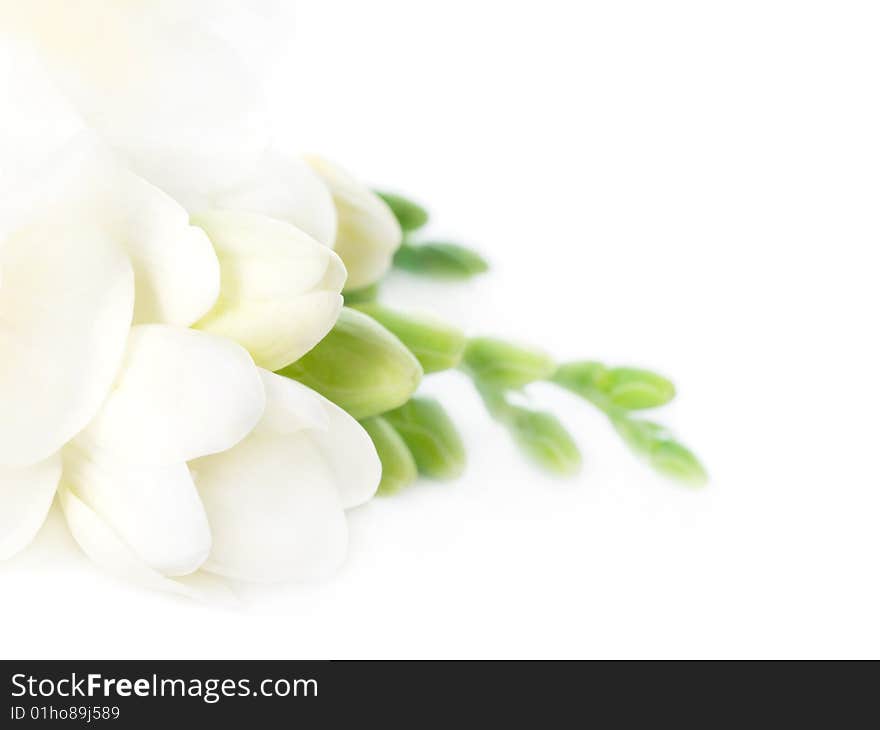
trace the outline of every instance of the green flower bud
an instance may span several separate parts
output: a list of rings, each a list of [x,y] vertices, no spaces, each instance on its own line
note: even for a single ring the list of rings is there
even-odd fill
[[[708,474],[703,466],[692,452],[680,443],[670,440],[656,442],[650,456],[650,462],[657,471],[676,480],[696,486],[703,486],[708,480]]]
[[[645,370],[621,367],[612,369],[607,372],[607,377],[604,384],[604,389],[613,404],[628,410],[636,410],[653,408],[668,404],[675,396],[675,388],[672,382],[658,374]]]
[[[435,479],[452,479],[459,476],[464,469],[466,458],[465,449],[458,431],[444,409],[436,400],[427,398],[413,398],[402,407],[388,413],[384,417],[402,437],[415,460],[419,473]]]
[[[426,374],[454,368],[460,364],[467,340],[462,331],[427,317],[420,317],[403,314],[374,303],[356,304],[358,310],[372,317],[401,340],[404,344],[418,359]]]
[[[378,416],[360,422],[374,443],[382,465],[382,478],[377,493],[384,496],[394,494],[415,482],[418,476],[417,466],[413,456],[403,439],[385,418]]]
[[[393,213],[403,231],[408,232],[414,231],[424,226],[429,221],[429,214],[424,208],[408,198],[395,194],[386,192],[376,191],[374,192],[386,203]]]
[[[395,267],[416,273],[439,278],[460,279],[467,278],[487,271],[489,266],[485,259],[475,251],[456,244],[444,242],[431,242],[418,244],[404,243],[395,254],[393,262]]]
[[[506,389],[518,389],[532,382],[547,379],[557,370],[554,361],[546,354],[541,351],[522,347],[504,341],[491,338],[475,338],[468,341],[463,358],[464,366],[476,380],[495,388]]]
[[[295,379],[328,398],[358,419],[365,419],[395,408],[406,402],[418,387],[423,373],[418,360],[396,337],[370,317],[350,308],[343,308],[336,325],[320,343],[299,360],[279,371],[279,374]]]
[[[709,479],[706,470],[691,451],[673,439],[668,430],[656,423],[632,419],[623,414],[612,417],[612,422],[620,435],[633,451],[647,459],[653,468],[662,474],[682,482],[697,486],[703,485]]]
[[[520,448],[531,458],[544,468],[558,475],[571,475],[580,470],[582,459],[579,449],[568,432],[557,418],[551,413],[510,406],[505,420]]]

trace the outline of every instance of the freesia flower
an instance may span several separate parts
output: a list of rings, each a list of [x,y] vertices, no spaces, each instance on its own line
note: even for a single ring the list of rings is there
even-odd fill
[[[16,150],[14,169],[0,190],[0,447],[0,558],[16,554],[33,539],[57,494],[73,536],[88,555],[108,569],[149,585],[193,596],[217,589],[217,576],[260,581],[315,577],[337,566],[345,553],[345,510],[371,498],[378,484],[380,465],[370,439],[356,421],[303,386],[258,369],[253,358],[286,365],[319,340],[335,321],[346,271],[335,254],[290,225],[251,214],[204,214],[204,229],[192,224],[186,211],[163,192],[117,164],[70,113],[40,135],[30,134],[26,116],[38,117],[48,101],[59,111],[65,108],[33,65],[34,78],[10,113],[9,133],[0,133],[0,151]],[[53,156],[40,155],[44,140],[53,148]],[[0,55],[18,52],[0,43]]]
[[[230,377],[206,380],[203,366],[223,365],[210,349],[217,338],[188,330],[169,332],[149,326],[133,330],[131,348],[139,363],[127,371],[95,422],[64,450],[64,470],[60,499],[71,531],[85,552],[105,569],[153,587],[194,596],[219,590],[211,577],[260,582],[316,579],[333,573],[345,557],[347,545],[345,510],[367,502],[376,491],[382,469],[370,439],[354,418],[302,385],[264,370],[249,369],[248,386],[262,388],[249,394],[241,386],[230,396]],[[164,366],[162,350],[173,347],[177,360],[189,356],[185,370]],[[256,415],[256,425],[240,440],[242,427]],[[237,347],[227,340],[219,340],[231,350]]]

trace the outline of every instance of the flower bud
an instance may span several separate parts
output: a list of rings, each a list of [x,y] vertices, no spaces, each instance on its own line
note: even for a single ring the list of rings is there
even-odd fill
[[[556,371],[556,365],[548,355],[541,351],[523,347],[493,338],[475,338],[468,341],[464,354],[463,361],[465,368],[479,381],[494,388],[507,389],[518,389],[532,382],[547,379]]]
[[[388,413],[384,417],[402,437],[415,460],[419,473],[435,479],[452,479],[458,477],[464,469],[466,458],[465,449],[458,431],[444,409],[436,400],[427,398],[413,398],[402,407]]]
[[[342,259],[348,272],[346,290],[358,290],[377,282],[390,268],[393,255],[403,241],[401,227],[388,205],[374,193],[338,167],[321,158],[309,157],[305,159],[331,192],[338,219],[337,234],[334,249]]]
[[[612,422],[620,435],[634,452],[644,457],[656,471],[675,480],[695,486],[702,486],[708,478],[706,470],[692,452],[680,443],[674,440],[668,430],[656,423],[629,418],[624,414],[612,418]]]
[[[372,317],[400,339],[419,361],[426,374],[446,370],[457,367],[461,361],[467,340],[463,332],[442,322],[428,317],[407,315],[387,308],[375,303],[355,304],[358,310]]]
[[[513,406],[509,406],[504,419],[521,449],[539,465],[556,474],[565,476],[576,473],[581,468],[582,458],[579,449],[568,432],[557,418],[551,413]]]
[[[416,230],[424,226],[429,221],[429,214],[423,207],[406,197],[391,193],[376,191],[376,193],[389,207],[397,219],[403,231],[408,233]]]
[[[416,481],[418,477],[418,472],[416,463],[404,440],[385,418],[378,416],[360,422],[371,438],[379,456],[382,466],[382,476],[377,493],[384,496],[395,494]]]
[[[281,375],[297,380],[323,395],[358,419],[369,418],[399,406],[407,401],[419,385],[423,372],[418,360],[396,337],[370,317],[349,308],[343,308],[336,325],[322,341],[299,360],[279,371]]]
[[[703,486],[709,478],[705,469],[693,453],[680,443],[670,440],[656,442],[650,456],[651,465],[660,473],[677,480],[695,486]]]
[[[438,278],[460,279],[467,278],[487,271],[489,266],[485,259],[475,251],[456,244],[444,242],[433,242],[417,244],[404,243],[397,251],[394,257],[394,265],[398,268],[421,274]]]
[[[636,410],[653,408],[665,405],[675,397],[675,388],[672,382],[660,375],[646,370],[620,367],[608,371],[604,389],[613,404],[628,410]]]
[[[195,326],[205,331],[235,340],[249,351],[258,365],[270,370],[277,370],[293,362],[311,349],[330,331],[342,306],[341,292],[346,274],[342,262],[335,253],[292,225],[260,215],[227,211],[203,211],[192,220],[207,233],[219,258],[221,277],[220,295],[212,310]]]

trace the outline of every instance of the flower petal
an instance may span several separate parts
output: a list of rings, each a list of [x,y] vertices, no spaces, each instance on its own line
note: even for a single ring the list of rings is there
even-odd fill
[[[194,476],[208,515],[214,540],[211,554],[204,568],[210,572],[244,581],[269,582],[320,578],[334,572],[344,559],[347,545],[347,528],[344,513],[333,483],[333,478],[321,454],[308,439],[262,433],[250,437],[229,452],[199,460],[193,464]]]
[[[204,562],[211,548],[211,535],[206,516],[185,463],[159,467],[137,467],[120,462],[108,453],[75,441],[64,449],[64,485],[106,522],[137,557],[153,570],[167,576],[186,575],[196,571]]]
[[[149,466],[171,465],[228,449],[246,436],[260,420],[265,406],[263,386],[252,360],[245,350],[233,342],[207,333],[163,325],[141,325],[132,328],[121,373],[112,393],[95,419],[80,437],[82,442],[110,453],[118,460],[136,465]]]
[[[279,391],[284,391],[287,398],[288,418],[296,418],[296,411],[289,407],[294,404],[290,393],[297,393],[301,401],[310,401],[320,406],[324,415],[324,423],[309,430],[308,435],[321,451],[334,476],[334,481],[344,509],[356,507],[368,501],[375,495],[381,479],[381,464],[375,447],[371,439],[360,423],[332,402],[298,382],[286,379],[279,381],[277,376],[263,373],[263,379],[267,392],[267,401],[278,406],[281,402]],[[297,412],[301,409],[301,405],[297,404]],[[276,414],[276,418],[281,421],[280,414]]]
[[[146,565],[102,518],[68,488],[63,487],[59,492],[59,499],[72,535],[85,553],[102,568],[120,578],[137,583],[152,589],[165,591],[205,601],[236,602],[227,585],[201,571],[185,577],[172,579],[165,576]]]
[[[255,213],[291,223],[323,245],[333,248],[336,237],[337,220],[335,207],[328,188],[301,158],[285,155],[271,148],[250,174],[232,186],[217,191],[210,199],[210,204],[202,207]]]
[[[292,225],[260,215],[222,211],[213,211],[196,215],[193,221],[207,232],[217,252],[221,269],[221,295],[215,308],[196,326],[200,329],[234,339],[248,349],[259,366],[272,370],[277,370],[295,361],[316,344],[330,331],[342,307],[341,291],[345,278],[345,270],[338,256]]]
[[[61,459],[59,454],[55,454],[47,459],[31,466],[18,468],[0,467],[0,543],[0,560],[5,560],[26,547],[32,540],[44,522],[51,506],[61,475]]]
[[[100,230],[119,244],[130,257],[136,281],[135,321],[139,323],[156,322],[189,326],[203,316],[216,302],[220,285],[219,264],[210,241],[201,229],[191,225],[186,210],[157,188],[123,168],[102,142],[89,133],[73,139],[40,175],[24,181],[14,190],[0,199],[0,223],[5,230],[14,231],[38,220],[47,220],[71,228]]]
[[[262,375],[267,388],[267,416],[243,442],[229,451],[192,462],[191,468],[211,524],[214,547],[204,569],[221,575],[242,580],[262,582],[313,579],[331,574],[344,560],[347,542],[347,528],[332,461],[348,459],[342,448],[329,455],[314,441],[312,429],[304,428],[298,405],[305,395],[303,386],[263,370]],[[284,426],[284,411],[292,407],[290,428]],[[327,422],[320,418],[318,431]]]
[[[219,264],[210,241],[201,229],[190,225],[186,210],[160,190],[127,171],[119,170],[116,175],[106,175],[104,186],[113,186],[97,197],[97,201],[114,201],[111,208],[106,203],[95,214],[112,221],[114,234],[124,245],[132,261],[136,281],[135,323],[161,323],[190,326],[206,314],[216,302],[220,287]]]
[[[329,162],[317,157],[307,157],[306,161],[329,188],[337,211],[338,227],[334,248],[342,259],[348,271],[346,290],[357,290],[376,283],[390,268],[393,255],[402,242],[402,230],[391,210],[378,196],[343,170]]]
[[[100,231],[57,224],[32,226],[0,242],[0,353],[0,464],[23,465],[38,462],[58,450],[94,417],[118,373],[132,316],[134,295],[133,273],[128,259],[119,246]]]

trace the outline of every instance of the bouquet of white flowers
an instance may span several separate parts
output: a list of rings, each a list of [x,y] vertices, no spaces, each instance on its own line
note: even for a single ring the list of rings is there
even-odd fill
[[[226,581],[304,580],[335,571],[346,555],[346,510],[409,485],[420,476],[444,479],[461,474],[466,451],[452,420],[439,402],[415,395],[425,374],[456,368],[472,380],[492,416],[504,424],[527,454],[554,473],[573,473],[581,462],[576,443],[553,414],[522,405],[516,394],[532,382],[548,381],[574,392],[602,410],[629,445],[660,471],[691,483],[703,483],[706,473],[693,455],[658,424],[635,417],[634,412],[663,405],[675,396],[671,382],[652,372],[588,361],[560,364],[541,351],[490,338],[471,338],[452,325],[386,308],[379,301],[381,280],[393,266],[420,276],[467,278],[488,270],[482,255],[453,243],[418,239],[428,215],[421,206],[397,194],[377,193],[326,159],[284,155],[271,135],[258,79],[281,29],[281,4],[272,2],[0,0],[0,400],[0,559],[28,546],[57,498],[77,544],[102,567],[147,585],[199,598],[226,592]],[[235,31],[258,28],[266,42],[260,55],[241,48]]]

